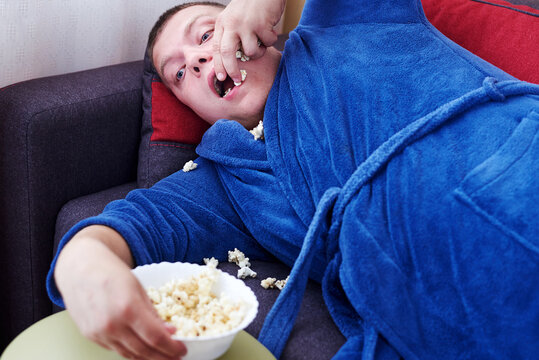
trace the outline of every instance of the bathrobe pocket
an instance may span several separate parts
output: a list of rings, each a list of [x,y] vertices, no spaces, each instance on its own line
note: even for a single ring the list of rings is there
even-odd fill
[[[539,109],[533,109],[522,120],[508,139],[496,152],[482,163],[469,172],[455,192],[456,197],[480,216],[509,236],[515,239],[528,249],[539,255]]]

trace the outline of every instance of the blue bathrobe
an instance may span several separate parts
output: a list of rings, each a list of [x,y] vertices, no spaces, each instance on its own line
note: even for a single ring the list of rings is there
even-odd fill
[[[80,229],[91,224],[109,225],[127,240],[137,265],[163,261],[198,261],[212,255],[225,260],[227,251],[237,246],[253,258],[266,259],[270,254],[293,267],[289,281],[266,320],[259,339],[278,357],[281,353],[297,313],[308,276],[320,282],[328,309],[347,341],[334,358],[339,359],[478,359],[535,358],[539,352],[539,121],[539,86],[520,82],[449,41],[428,23],[418,0],[307,0],[299,26],[291,33],[264,114],[265,141],[257,140],[235,121],[221,120],[208,130],[198,148],[198,169],[187,173],[179,171],[149,189],[132,191],[125,200],[112,202],[101,215],[79,222],[62,240],[60,248]],[[63,304],[52,277],[55,260],[48,278],[49,295],[56,303]]]

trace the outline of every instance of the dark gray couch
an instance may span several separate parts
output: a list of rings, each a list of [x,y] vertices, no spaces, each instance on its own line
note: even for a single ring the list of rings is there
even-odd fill
[[[142,114],[141,95],[143,63],[138,61],[81,72],[27,81],[0,89],[0,224],[1,288],[0,307],[2,311],[0,351],[19,333],[38,320],[56,311],[47,296],[45,289],[45,278],[59,239],[77,221],[100,212],[108,202],[123,197],[136,186],[137,164]],[[344,340],[325,310],[319,285],[310,283],[289,345],[282,356],[286,359],[326,359],[336,352]],[[265,316],[278,295],[279,290],[263,290],[258,282],[267,276],[285,278],[290,269],[277,263],[253,262],[252,268],[259,273],[259,279],[246,280],[260,300],[260,315],[247,330],[257,337]],[[234,273],[237,269],[229,264],[223,264],[222,269]]]
[[[137,156],[140,135],[142,62],[134,62],[94,70],[22,82],[0,90],[0,254],[1,289],[0,306],[2,310],[1,333],[1,349],[16,335],[36,321],[52,313],[52,307],[45,290],[45,279],[53,254],[55,227],[61,207],[71,200],[119,186],[135,188]],[[82,207],[76,211],[82,215],[96,210]],[[115,190],[107,193],[112,198],[120,196]]]

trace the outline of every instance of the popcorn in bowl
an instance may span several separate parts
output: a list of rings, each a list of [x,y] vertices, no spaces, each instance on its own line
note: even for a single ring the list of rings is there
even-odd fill
[[[147,291],[159,315],[178,329],[173,337],[182,341],[186,345],[188,352],[183,360],[214,359],[224,354],[231,344],[236,334],[249,325],[256,316],[258,308],[258,302],[252,290],[240,280],[211,266],[207,266],[185,263],[164,263],[145,265],[133,269],[133,273]]]

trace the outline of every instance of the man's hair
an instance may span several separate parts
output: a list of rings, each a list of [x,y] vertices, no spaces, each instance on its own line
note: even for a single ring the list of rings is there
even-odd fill
[[[178,12],[186,8],[197,5],[206,5],[220,7],[224,9],[225,5],[216,2],[208,1],[197,1],[193,2],[190,2],[178,5],[168,10],[162,14],[154,25],[149,34],[147,48],[147,53],[153,65],[153,49],[157,39],[160,34],[164,28],[169,19]]]

